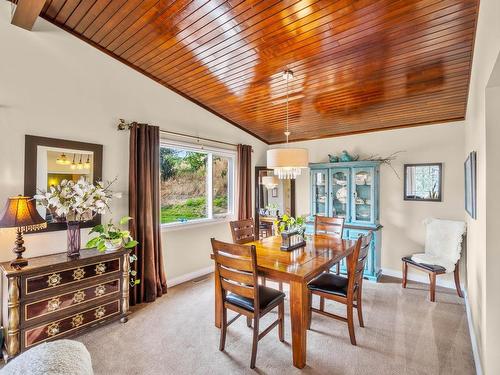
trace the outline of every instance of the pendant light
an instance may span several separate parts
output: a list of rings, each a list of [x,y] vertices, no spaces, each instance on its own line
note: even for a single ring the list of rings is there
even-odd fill
[[[76,169],[75,156],[75,154],[73,154],[73,159],[71,165],[70,163],[70,167],[72,170]]]
[[[308,167],[308,150],[301,148],[288,148],[289,138],[290,134],[289,127],[289,96],[288,89],[289,79],[293,79],[293,73],[290,69],[283,72],[283,78],[286,79],[286,129],[284,133],[286,138],[286,144],[285,148],[272,149],[267,151],[267,168],[273,169],[275,175],[279,177],[279,179],[294,179],[301,174],[301,170]]]
[[[82,161],[82,156],[80,153],[80,160],[76,167],[79,171],[80,170],[84,168]]]
[[[68,165],[71,163],[64,152],[56,159],[56,164],[63,165]]]
[[[84,168],[86,169],[90,169],[91,167],[90,159],[90,155],[87,155],[87,159],[85,163],[84,164]]]
[[[276,188],[279,184],[279,179],[275,176],[263,176],[262,179],[262,185],[263,185],[269,190]]]

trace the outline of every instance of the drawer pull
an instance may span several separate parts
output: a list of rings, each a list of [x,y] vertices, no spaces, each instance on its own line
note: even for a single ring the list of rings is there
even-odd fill
[[[96,297],[99,297],[105,294],[106,292],[106,286],[104,285],[100,285],[96,287],[94,292],[95,292]]]
[[[57,322],[50,324],[47,328],[47,335],[50,337],[54,336],[58,334],[60,330],[60,326],[58,322]]]
[[[50,313],[51,312],[58,310],[60,308],[61,302],[59,298],[57,297],[55,297],[53,298],[47,302],[47,309]]]
[[[105,273],[106,269],[106,264],[102,263],[100,263],[96,265],[95,270],[96,275],[100,275],[104,273]]]
[[[96,309],[94,314],[97,320],[103,317],[106,313],[106,309],[102,306],[101,306]]]
[[[72,319],[71,324],[73,328],[75,328],[83,324],[84,318],[85,317],[81,314],[76,314]]]
[[[60,284],[62,279],[61,278],[60,274],[56,273],[55,273],[48,276],[47,283],[50,286],[48,287],[53,287],[58,285]]]
[[[79,303],[83,301],[84,301],[86,296],[84,291],[82,290],[78,290],[80,291],[75,292],[73,296],[72,301],[75,303]]]
[[[85,270],[82,268],[78,268],[73,271],[73,279],[76,281],[83,279],[85,275]]]

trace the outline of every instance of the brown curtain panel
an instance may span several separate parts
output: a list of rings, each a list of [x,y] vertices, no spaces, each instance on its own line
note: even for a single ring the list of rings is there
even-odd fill
[[[251,177],[251,159],[252,147],[249,145],[244,145],[240,144],[237,146],[238,166],[238,191],[239,195],[238,200],[238,220],[247,219],[252,218],[252,192],[251,188],[252,184]]]
[[[134,218],[130,222],[130,228],[131,234],[139,243],[135,250],[137,261],[132,264],[132,268],[137,272],[136,278],[141,282],[134,287],[130,288],[130,304],[134,305],[144,302],[153,302],[158,297],[167,292],[166,278],[163,261],[161,241],[160,221],[159,150],[159,127],[134,123],[131,128],[130,133],[129,189],[129,215]]]

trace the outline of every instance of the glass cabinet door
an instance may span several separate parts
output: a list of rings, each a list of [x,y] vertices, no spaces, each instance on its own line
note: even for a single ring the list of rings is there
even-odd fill
[[[375,212],[374,208],[375,206],[374,197],[375,169],[372,167],[368,167],[364,168],[361,167],[352,169],[352,185],[353,192],[351,210],[352,208],[352,222],[369,224],[375,222]]]
[[[311,170],[312,185],[311,183],[312,189],[311,195],[313,212],[311,213],[314,215],[326,216],[328,212],[328,187],[327,183],[328,179],[328,170]]]
[[[332,199],[331,216],[336,217],[340,217],[345,219],[345,221],[349,221],[349,169],[332,169],[331,172],[331,183],[330,181]]]

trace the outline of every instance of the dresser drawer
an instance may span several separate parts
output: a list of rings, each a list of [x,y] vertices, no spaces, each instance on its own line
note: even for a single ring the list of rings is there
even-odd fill
[[[72,315],[62,319],[56,320],[31,328],[29,328],[24,331],[23,350],[45,341],[50,340],[71,334],[84,327],[99,323],[101,321],[107,318],[120,314],[120,300],[118,299],[107,303],[100,305],[94,307]]]
[[[24,279],[23,288],[24,295],[29,296],[36,293],[75,283],[93,279],[94,278],[115,272],[120,270],[120,258],[114,259],[73,268],[64,269],[38,275],[29,276]]]
[[[120,291],[120,279],[115,279],[107,282],[99,282],[87,287],[61,293],[61,294],[32,302],[27,303],[23,305],[24,317],[24,322],[28,323],[34,319],[42,317],[50,319],[50,315],[67,309],[76,306],[103,298]]]

